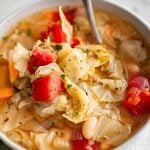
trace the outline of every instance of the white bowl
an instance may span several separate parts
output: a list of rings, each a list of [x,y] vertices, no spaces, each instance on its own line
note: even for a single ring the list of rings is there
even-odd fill
[[[58,0],[38,0],[35,2],[31,2],[29,3],[24,7],[15,12],[8,18],[1,23],[0,24],[0,37],[2,37],[5,33],[6,32],[19,21],[25,17],[30,15],[34,13],[35,12],[48,8],[61,5],[76,5],[81,4],[81,0],[64,0],[66,1]],[[94,6],[101,9],[111,13],[131,23],[141,34],[149,45],[150,45],[150,26],[141,18],[131,11],[126,8],[124,8],[120,6],[109,1],[97,0],[93,0]],[[146,128],[150,127],[150,120],[148,120],[144,126],[133,136],[127,141],[115,149],[120,150],[125,150],[129,148],[132,144],[136,142],[138,138],[140,138]],[[4,134],[0,132],[0,139],[12,149],[16,150],[20,150],[24,149],[24,148],[17,144],[9,140]]]

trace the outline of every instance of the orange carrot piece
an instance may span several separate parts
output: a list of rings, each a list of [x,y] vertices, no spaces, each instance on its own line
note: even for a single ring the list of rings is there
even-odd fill
[[[8,98],[12,96],[13,96],[14,92],[14,89],[11,87],[7,87],[3,88],[0,88],[0,99],[3,99]]]
[[[19,75],[19,73],[14,67],[14,63],[10,61],[9,62],[9,74],[10,82],[13,83],[16,81]]]
[[[11,86],[10,85],[9,79],[9,75],[8,64],[1,64],[0,62],[0,88],[7,87]]]

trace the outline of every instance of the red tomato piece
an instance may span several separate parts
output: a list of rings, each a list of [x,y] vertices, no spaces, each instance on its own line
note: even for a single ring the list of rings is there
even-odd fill
[[[139,75],[141,76],[136,76],[129,81],[129,86],[128,86],[129,88],[127,93],[127,97],[125,101],[125,105],[128,109],[133,115],[138,115],[142,113],[149,112],[150,112],[150,87],[148,79],[144,76],[143,76]]]
[[[47,40],[47,37],[50,37],[51,40],[56,43],[62,43],[66,42],[66,35],[63,31],[60,23],[54,23],[50,26],[49,26],[47,30],[41,33],[41,39],[43,42],[46,38]]]
[[[137,88],[136,87],[132,87],[128,90],[127,95],[128,97],[133,96],[131,95],[138,96],[139,95],[141,91]]]
[[[141,90],[143,90],[145,88],[149,88],[150,87],[149,82],[147,78],[143,76],[137,76],[133,78],[129,81],[129,83],[128,87],[131,88],[132,87],[136,87]]]
[[[67,42],[66,41],[66,35],[62,30],[62,28],[60,24],[58,22],[57,24],[53,24],[51,27],[51,33],[50,33],[52,38],[54,42],[59,43]]]
[[[125,101],[125,105],[128,109],[133,115],[138,115],[142,113],[149,112],[150,112],[150,93],[148,88],[147,90],[147,88],[142,91],[140,91],[136,89],[137,91],[133,92],[132,93],[134,87],[132,88],[130,89],[126,100]]]
[[[72,48],[73,46],[73,48],[78,45],[80,44],[80,40],[78,38],[74,37],[71,41],[70,44]]]
[[[50,51],[51,50],[41,48],[39,47],[34,47],[33,52],[32,50],[32,54],[29,59],[28,64],[28,70],[32,73],[34,73],[37,68],[37,67],[42,66],[44,66],[56,61],[56,57],[57,58],[55,54]]]
[[[72,143],[72,150],[98,150],[98,143],[94,142],[96,141],[85,140],[87,139],[83,139],[81,140],[74,140],[70,143]]]
[[[35,100],[40,101],[51,101],[57,96],[61,94],[64,90],[64,86],[62,82],[60,77],[57,72],[51,72],[51,74],[50,75],[46,77],[40,78],[36,80],[32,83],[33,94],[32,95]]]
[[[146,112],[150,112],[150,91],[145,91],[147,92],[144,91],[142,92],[141,92],[139,96],[140,96],[141,100],[141,104],[143,109],[143,113],[145,111]]]

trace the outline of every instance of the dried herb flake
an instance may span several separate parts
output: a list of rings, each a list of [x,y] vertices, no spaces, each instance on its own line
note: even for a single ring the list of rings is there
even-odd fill
[[[32,31],[29,27],[26,31],[26,35],[29,36],[31,36],[32,32]]]
[[[2,39],[5,41],[7,41],[9,37],[10,36],[4,36]]]
[[[61,78],[64,79],[65,77],[65,75],[63,74],[61,74]]]

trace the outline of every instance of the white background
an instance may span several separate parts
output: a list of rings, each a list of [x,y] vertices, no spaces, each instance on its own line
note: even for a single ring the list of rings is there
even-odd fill
[[[121,5],[125,7],[127,7],[135,12],[144,18],[150,26],[150,0],[109,0]],[[8,16],[14,11],[16,10],[25,4],[31,1],[37,1],[35,0],[0,0],[0,23],[3,20]],[[145,132],[138,141],[129,147],[128,150],[150,150],[150,128],[145,131]]]

